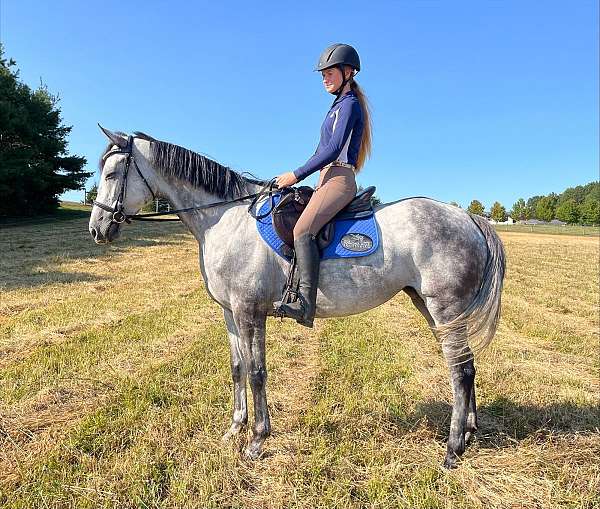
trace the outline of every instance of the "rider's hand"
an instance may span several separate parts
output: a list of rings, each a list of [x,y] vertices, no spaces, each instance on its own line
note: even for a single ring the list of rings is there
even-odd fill
[[[286,187],[291,186],[298,182],[298,180],[294,174],[293,172],[288,172],[280,175],[276,178],[276,183],[279,188],[283,188]]]

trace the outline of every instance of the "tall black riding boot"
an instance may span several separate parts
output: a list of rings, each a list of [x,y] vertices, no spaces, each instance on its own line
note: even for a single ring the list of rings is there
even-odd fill
[[[284,304],[279,301],[274,304],[279,315],[295,319],[299,323],[308,327],[313,327],[313,323],[316,305],[316,296],[319,272],[320,257],[315,237],[311,233],[306,233],[295,239],[294,243],[299,277],[299,285],[298,298],[294,303]]]

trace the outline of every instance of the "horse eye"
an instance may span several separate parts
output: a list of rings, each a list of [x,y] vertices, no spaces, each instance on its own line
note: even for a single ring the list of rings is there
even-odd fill
[[[105,179],[109,180],[116,179],[118,175],[118,172],[112,172],[110,173],[105,175]]]

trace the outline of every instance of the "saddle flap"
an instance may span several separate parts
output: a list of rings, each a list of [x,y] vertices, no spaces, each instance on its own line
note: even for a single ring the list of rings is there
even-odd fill
[[[335,224],[333,221],[326,224],[320,231],[317,237],[317,245],[320,251],[323,251],[330,245],[334,238],[335,232]]]
[[[305,186],[301,186],[297,188],[284,188],[279,191],[281,197],[272,212],[272,219],[274,228],[279,237],[290,247],[293,247],[293,230],[302,212],[308,203],[314,191],[311,187]]]

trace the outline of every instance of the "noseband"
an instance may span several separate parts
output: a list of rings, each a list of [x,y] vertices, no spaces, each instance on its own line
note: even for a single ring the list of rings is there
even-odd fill
[[[127,215],[124,210],[124,204],[127,186],[127,180],[130,166],[133,162],[133,166],[152,195],[153,200],[156,200],[156,195],[140,170],[133,155],[133,142],[134,136],[128,136],[126,148],[112,149],[102,157],[105,162],[111,155],[120,154],[126,154],[125,167],[120,189],[114,207],[95,200],[93,202],[94,205],[112,214],[111,219],[111,223],[120,224],[124,222],[130,223],[131,220],[154,221],[179,221],[179,218],[171,219],[153,219],[157,216],[161,216],[207,209],[223,205],[250,199],[252,200],[248,208],[248,212],[256,219],[261,219],[269,215],[275,204],[273,196],[276,192],[275,178],[265,182],[264,187],[257,193],[247,195],[227,201],[223,201],[205,205],[154,213]],[[252,210],[259,198],[264,195],[268,195],[271,202],[271,210],[262,215],[255,215]]]

